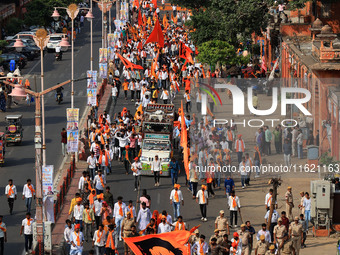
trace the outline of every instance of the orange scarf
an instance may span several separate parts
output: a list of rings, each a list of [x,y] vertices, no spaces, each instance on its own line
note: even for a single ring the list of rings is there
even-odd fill
[[[262,161],[261,154],[258,147],[256,145],[255,149],[259,156],[259,161],[261,165],[262,163]],[[254,153],[254,159],[256,154],[257,153]]]
[[[267,206],[269,203],[269,207],[271,205],[272,197],[272,195],[270,195],[267,201]]]
[[[103,186],[104,189],[105,187],[105,183],[104,185],[103,179],[100,175],[99,177],[102,187]]]
[[[92,205],[94,204],[94,196],[96,196],[91,193],[89,196],[89,200],[91,206]]]
[[[88,221],[92,222],[92,219],[89,212],[90,210],[89,209],[85,209],[86,213],[87,213]]]
[[[236,144],[236,152],[239,152],[239,141],[241,141],[241,151],[244,152],[244,144],[243,140],[237,139]]]
[[[237,207],[236,197],[232,197],[233,200],[232,205],[234,208]]]
[[[184,222],[180,223],[177,221],[175,226],[175,230],[185,230],[185,227]]]
[[[109,164],[108,154],[106,150],[105,152],[105,166],[108,166]],[[102,156],[103,156],[101,151],[99,161],[100,166],[102,163]]]
[[[205,192],[206,191],[202,190],[202,197],[203,203],[207,202],[205,200]]]
[[[119,215],[122,216],[123,216],[123,212],[122,205],[118,203],[119,207]]]
[[[27,186],[30,190],[32,194],[32,197],[34,195],[35,191],[32,187],[32,185],[27,185]]]
[[[6,228],[1,227],[2,222],[0,222],[0,230],[3,230],[1,231],[6,232]]]
[[[134,217],[133,210],[133,206],[127,208],[129,209],[132,219]]]
[[[91,186],[91,180],[86,180],[88,184],[88,189],[91,190],[92,189]]]
[[[14,194],[13,188],[12,190],[13,185],[10,185],[9,188],[8,194],[10,197],[13,193]]]
[[[200,255],[204,255],[203,246],[204,246],[204,242],[199,241],[200,249],[199,253],[200,251]]]
[[[75,230],[74,233],[76,236],[77,247],[78,246],[80,246],[80,234],[77,234],[77,232]]]
[[[179,199],[178,192],[176,189],[175,192],[174,196],[175,202],[179,202]]]
[[[103,235],[104,231],[100,232],[98,229],[97,234],[97,242],[100,243],[102,235]],[[101,235],[98,234],[101,233]]]
[[[190,101],[190,96],[191,95],[187,94],[187,101]]]
[[[31,218],[29,219],[27,219],[27,225],[30,226],[31,225],[31,221],[33,221],[33,219]]]
[[[125,150],[125,158],[128,162],[129,160],[128,150]]]
[[[113,231],[110,231],[108,235],[107,241],[106,242],[106,246],[104,247],[108,248],[112,248],[110,249],[115,250],[115,247],[113,237],[112,238]]]
[[[228,141],[232,141],[233,139],[232,131],[227,131]]]

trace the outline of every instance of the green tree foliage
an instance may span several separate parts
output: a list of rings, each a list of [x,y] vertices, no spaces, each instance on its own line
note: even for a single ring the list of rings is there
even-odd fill
[[[10,18],[10,19],[7,23],[5,29],[7,33],[7,34],[12,35],[17,33],[21,31],[23,23],[24,22],[20,19],[13,17],[14,18]]]
[[[200,62],[209,64],[209,65],[213,66],[217,63],[224,65],[238,65],[245,64],[249,62],[249,58],[247,57],[239,56],[236,54],[236,50],[234,46],[225,41],[213,40],[214,41],[203,42],[198,48],[199,53],[198,58]]]
[[[69,4],[74,3],[78,3],[81,1],[79,0],[32,0],[27,6],[27,12],[24,19],[26,25],[29,26],[35,25],[40,26],[49,26],[53,20],[51,16],[55,7],[67,7]],[[61,15],[65,14],[65,11],[61,10],[58,10]]]

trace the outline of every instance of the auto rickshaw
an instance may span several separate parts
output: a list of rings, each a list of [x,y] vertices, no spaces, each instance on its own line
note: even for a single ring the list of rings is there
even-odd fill
[[[0,132],[0,167],[3,167],[4,166],[5,158],[5,134],[2,132]]]
[[[5,118],[6,122],[7,122],[5,138],[6,144],[8,147],[9,143],[21,144],[23,137],[22,119],[22,115],[20,114],[18,115],[7,115]]]

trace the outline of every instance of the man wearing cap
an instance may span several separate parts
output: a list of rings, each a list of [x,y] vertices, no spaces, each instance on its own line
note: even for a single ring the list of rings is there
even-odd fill
[[[94,206],[93,208],[94,210],[96,225],[97,230],[99,226],[102,222],[101,219],[101,211],[103,204],[102,206],[104,196],[102,195],[104,194],[99,194],[98,196],[97,194],[97,198],[94,202]]]
[[[184,202],[182,193],[180,189],[181,186],[178,184],[174,184],[174,188],[171,192],[170,197],[170,204],[174,205],[173,206],[174,216],[174,218],[176,218],[181,215],[180,212],[180,206],[182,202],[182,206],[184,206]]]
[[[235,142],[235,150],[237,154],[238,162],[238,164],[240,164],[242,160],[243,153],[245,150],[245,146],[241,133],[240,135],[239,133],[238,138]]]
[[[290,186],[288,187],[287,188],[287,192],[285,194],[286,204],[286,208],[287,216],[290,221],[292,221],[293,217],[292,213],[292,209],[294,206],[293,200],[292,187]]]
[[[294,248],[292,240],[290,240],[287,233],[285,233],[281,243],[278,248],[279,254],[284,255],[292,255],[290,254],[296,255],[296,252]]]
[[[199,234],[199,229],[197,229],[194,231],[194,235],[191,235],[188,242],[189,242],[192,247],[198,240],[199,242],[199,236],[200,232]]]
[[[229,225],[228,221],[226,217],[224,217],[224,210],[220,210],[219,215],[216,219],[215,222],[215,229],[217,229],[219,230],[219,234],[222,238],[224,235],[224,234],[228,234],[229,236],[230,232]]]
[[[233,219],[235,219],[234,224],[235,222],[234,227],[237,227],[237,217],[238,217],[237,213],[240,212],[240,202],[238,196],[235,195],[235,191],[233,191],[229,194],[231,194],[228,199],[228,204],[230,212],[230,214],[231,226],[233,223]]]
[[[207,186],[203,185],[201,186],[201,190],[198,191],[196,197],[196,202],[199,204],[202,218],[200,219],[203,221],[207,221],[206,214],[208,202],[208,192],[206,191],[206,187]]]
[[[123,237],[125,238],[128,237],[132,230],[131,228],[135,223],[133,217],[131,217],[131,213],[129,210],[126,214],[126,219],[125,217],[122,223],[121,232],[123,233]],[[127,255],[128,255],[128,246],[124,241],[124,254]]]
[[[101,171],[99,168],[98,173],[95,177],[93,181],[96,191],[97,194],[100,194],[104,192],[105,187],[106,183],[106,180],[105,175],[102,175],[102,169]]]
[[[284,236],[287,232],[287,231],[286,227],[282,224],[282,218],[278,218],[278,226],[277,224],[274,228],[273,235],[274,233],[274,238],[273,240],[274,244],[278,243],[279,247],[283,241]]]
[[[255,255],[265,255],[269,248],[269,243],[265,240],[265,236],[263,235],[261,235],[260,238],[259,242],[258,240],[255,246]]]
[[[80,230],[81,226],[80,224],[76,224],[74,228],[75,228],[74,232],[72,233],[70,237],[71,245],[71,249],[70,254],[73,255],[81,255],[83,250],[84,237],[82,232]]]
[[[73,216],[75,223],[75,224],[79,224],[82,231],[83,223],[83,216],[84,206],[82,204],[82,199],[80,197],[76,199],[76,204],[73,209]]]
[[[157,232],[158,234],[162,233],[171,232],[171,227],[168,223],[166,219],[167,219],[165,215],[162,215],[161,218],[161,222],[158,226],[158,232]]]
[[[272,244],[269,246],[269,250],[264,254],[267,255],[271,255],[276,254],[276,248],[274,244]]]
[[[242,242],[240,241],[239,234],[236,232],[233,233],[233,238],[231,240],[231,246],[230,253],[233,254],[238,255],[242,255]]]
[[[7,235],[6,231],[7,231],[6,225],[3,221],[3,215],[0,215],[0,255],[4,255],[4,243],[7,242]]]
[[[122,234],[121,227],[124,217],[124,213],[126,208],[126,204],[123,202],[122,201],[123,197],[120,196],[116,199],[119,201],[115,203],[114,208],[114,214],[115,224],[116,224],[119,241],[122,241]]]
[[[292,240],[296,255],[299,255],[299,253],[301,246],[303,238],[302,224],[299,223],[299,217],[297,216],[294,217],[294,222],[291,223],[289,227],[289,238]]]
[[[209,240],[209,242],[210,244],[213,238],[217,239],[216,240],[216,242],[219,246],[223,241],[223,238],[220,234],[218,229],[215,229],[214,231],[214,235],[211,236]]]
[[[241,224],[241,229],[237,231],[238,234],[242,244],[242,254],[247,255],[251,254],[250,253],[250,239],[251,237],[248,231],[246,231],[246,224]]]
[[[135,188],[134,191],[138,191],[137,190],[140,185],[141,178],[140,174],[141,175],[142,166],[140,162],[139,161],[139,157],[135,157],[134,159],[134,163],[132,163],[131,168],[131,169],[133,173],[134,179],[135,177],[135,185],[134,183]]]

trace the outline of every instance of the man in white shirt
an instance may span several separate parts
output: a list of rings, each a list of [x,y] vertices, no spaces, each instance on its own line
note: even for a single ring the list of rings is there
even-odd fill
[[[155,186],[159,186],[160,185],[159,183],[160,179],[161,167],[161,163],[158,157],[158,155],[155,155],[155,157],[151,164],[151,170],[154,175],[155,185]]]
[[[94,208],[93,208],[95,215],[96,227],[98,230],[99,225],[100,225],[102,221],[101,217],[102,219],[101,213],[102,205],[104,196],[103,193],[98,195],[97,194],[97,198],[94,202]]]
[[[93,181],[96,191],[96,194],[100,194],[103,193],[104,189],[105,189],[106,181],[105,175],[102,175],[102,169],[101,171],[99,168],[98,173],[95,177]]]
[[[82,191],[83,191],[85,182],[87,182],[86,179],[87,171],[83,171],[82,174],[82,175],[79,180],[78,185],[78,189],[80,194]]]
[[[199,204],[202,218],[200,219],[203,221],[207,221],[206,214],[208,202],[208,194],[207,189],[205,185],[202,185],[201,188],[202,189],[198,191],[196,197],[196,202]]]
[[[23,194],[22,199],[24,200],[25,198],[25,204],[27,208],[27,212],[30,213],[31,209],[32,199],[35,199],[35,192],[33,184],[31,184],[31,179],[27,179],[27,184],[24,185],[23,190]]]
[[[92,181],[94,180],[96,167],[97,162],[97,158],[94,156],[94,152],[92,151],[91,150],[91,154],[87,159],[87,163],[89,167],[89,173]]]
[[[265,241],[269,243],[271,243],[271,236],[269,231],[267,230],[266,229],[266,225],[264,222],[262,225],[262,229],[258,231],[257,235],[256,237],[258,241],[260,240],[260,236],[263,235],[265,236]]]
[[[174,214],[174,218],[178,218],[181,214],[180,213],[180,206],[182,202],[182,206],[184,206],[184,202],[183,197],[181,190],[179,190],[181,186],[178,184],[174,184],[174,188],[171,192],[170,197],[170,204],[174,205],[173,206]]]
[[[105,254],[105,248],[106,234],[104,230],[104,225],[102,224],[100,224],[98,230],[95,231],[93,237],[92,247],[94,247],[97,255]]]
[[[309,196],[309,194],[307,191],[305,194],[305,198],[303,202],[303,206],[305,214],[305,218],[307,229],[308,232],[308,226],[309,222],[311,219],[310,210],[311,212],[311,200]]]
[[[71,243],[71,235],[74,230],[74,229],[70,220],[68,218],[66,221],[67,226],[64,231],[64,238],[66,245],[66,251],[65,249],[66,254],[69,254],[70,253]]]
[[[17,198],[17,191],[16,187],[13,183],[13,180],[11,179],[9,179],[8,184],[5,189],[5,193],[7,197],[9,207],[11,216],[13,212],[14,200],[18,199]]]
[[[200,235],[200,240],[196,242],[195,243],[192,247],[193,254],[195,251],[195,254],[205,255],[208,254],[209,250],[209,245],[205,241],[205,237],[204,235]]]
[[[83,216],[84,206],[82,204],[82,200],[80,197],[76,199],[76,204],[73,209],[73,215],[75,224],[80,224],[80,227],[82,231],[83,223]]]
[[[165,214],[164,216],[163,214],[161,218],[161,222],[158,226],[158,232],[157,232],[158,234],[162,233],[171,232],[171,226],[167,223],[166,218]]]
[[[115,106],[116,106],[118,94],[118,90],[116,84],[114,84],[112,88],[111,93],[114,107]]]
[[[270,211],[270,207],[273,200],[273,189],[270,189],[268,193],[266,194],[265,199],[265,204],[267,212],[269,209]],[[274,209],[277,209],[277,202],[276,200],[275,207]]]
[[[33,233],[33,225],[34,219],[31,218],[31,214],[28,212],[27,214],[26,212],[26,217],[22,222],[21,228],[20,231],[20,237],[24,232],[25,242],[25,248],[26,254],[28,254],[32,252]]]
[[[161,93],[160,99],[162,99],[164,104],[167,104],[168,102],[169,97],[169,93],[167,89],[165,88],[163,88],[162,95]]]
[[[269,230],[271,236],[271,240],[274,241],[274,235],[273,237],[274,228],[277,224],[279,217],[279,216],[278,212],[274,209],[273,211],[271,220]],[[268,210],[267,213],[266,212],[264,219],[265,217],[265,223],[267,224],[268,222],[270,210]]]
[[[235,219],[234,226],[236,229],[237,225],[238,212],[240,212],[240,206],[241,208],[239,197],[235,195],[235,191],[231,191],[228,201],[228,204],[230,212],[230,223],[232,226],[233,222],[234,217]]]
[[[140,162],[139,163],[139,158],[137,157],[134,158],[135,162],[131,164],[131,169],[133,173],[133,175],[135,179],[135,187],[134,191],[138,191],[137,190],[140,185],[141,178],[140,173],[141,175],[142,166]]]
[[[126,208],[126,204],[122,202],[123,197],[120,196],[117,198],[118,202],[116,202],[114,206],[114,210],[113,215],[114,215],[115,223],[117,228],[117,232],[119,239],[119,241],[122,241],[122,233],[121,228],[122,222],[124,218],[124,213]]]
[[[83,234],[80,230],[81,227],[80,224],[76,224],[74,228],[76,229],[72,232],[70,240],[71,240],[71,250],[70,254],[78,255],[82,255],[83,249],[84,238]]]
[[[141,208],[138,213],[137,220],[136,220],[139,224],[138,226],[141,231],[145,230],[151,219],[152,215],[149,208],[146,207],[146,203],[144,202],[141,203]]]

